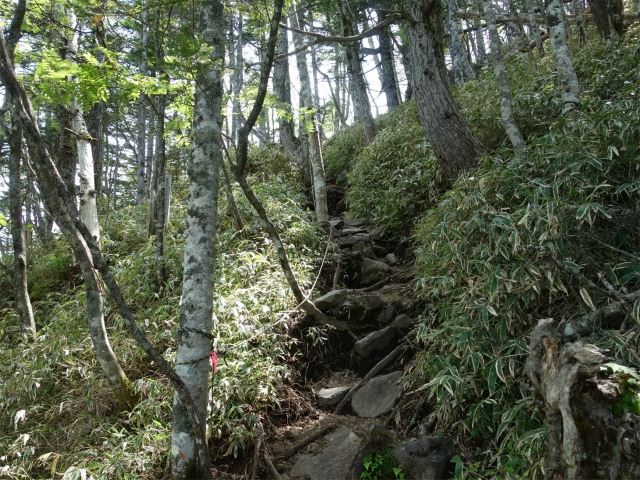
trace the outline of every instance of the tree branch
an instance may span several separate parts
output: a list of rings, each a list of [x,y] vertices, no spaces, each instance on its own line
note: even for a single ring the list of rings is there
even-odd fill
[[[368,30],[357,35],[345,37],[341,36],[328,36],[313,32],[298,29],[281,24],[280,27],[293,32],[318,39],[322,42],[349,43],[355,42],[372,36],[387,26],[402,18],[397,15],[391,15],[377,25]]]

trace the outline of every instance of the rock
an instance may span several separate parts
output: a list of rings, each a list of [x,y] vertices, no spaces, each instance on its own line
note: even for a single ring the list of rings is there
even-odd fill
[[[352,411],[361,418],[373,418],[388,412],[392,409],[396,402],[400,398],[402,391],[402,386],[398,383],[404,374],[399,371],[385,375],[376,377],[372,379],[356,392],[351,401]]]
[[[341,231],[334,227],[330,225],[330,234],[332,239],[335,239],[341,236],[343,236],[342,235]]]
[[[344,220],[344,225],[348,227],[361,227],[366,223],[362,220],[356,219],[348,219]]]
[[[332,307],[344,301],[347,295],[347,290],[335,290],[328,293],[313,301],[314,305],[320,310],[324,310]]]
[[[327,388],[321,389],[318,393],[318,403],[323,406],[335,405],[340,402],[349,391],[352,387],[336,387],[332,388]]]
[[[380,257],[384,257],[387,253],[388,252],[387,249],[381,246],[374,243],[372,246],[373,251],[376,255]]]
[[[396,264],[397,262],[397,260],[394,254],[392,253],[390,253],[384,257],[384,260],[387,264],[392,265]]]
[[[340,229],[342,226],[344,222],[345,221],[341,218],[338,218],[334,219],[329,221],[329,222],[331,226],[337,229]]]
[[[329,442],[327,446],[315,455],[307,454],[300,455],[290,472],[291,478],[302,478],[310,480],[335,480],[348,478],[348,475],[359,449],[360,438],[353,433],[350,429],[342,425],[339,429],[326,437]]]
[[[361,440],[357,458],[354,464],[352,476],[352,480],[360,480],[363,470],[364,472],[363,463],[364,459],[373,452],[373,450],[383,451],[388,447],[392,447],[398,441],[397,436],[393,431],[389,430],[382,425],[378,424],[372,424],[367,434]]]
[[[365,233],[359,233],[357,234],[344,236],[336,239],[337,243],[342,247],[350,247],[354,246],[357,242],[369,242],[370,238],[369,234]]]
[[[337,204],[334,211],[334,215],[337,216],[341,214],[347,210],[346,201],[343,197]]]
[[[447,470],[453,467],[450,461],[454,454],[455,450],[455,444],[453,440],[446,437],[439,436],[424,438],[409,442],[405,446],[397,447],[394,451],[394,456],[400,465],[407,479],[424,480],[436,480],[452,477]]]
[[[390,274],[391,270],[388,265],[380,261],[365,258],[362,264],[362,278],[361,283],[365,286],[370,285],[382,280]]]
[[[351,251],[354,253],[360,253],[363,257],[373,259],[377,259],[377,258],[371,246],[367,245],[363,242],[358,242],[352,247]]]
[[[345,235],[352,235],[362,233],[366,233],[366,229],[360,228],[349,227],[347,228],[343,228],[342,232],[344,236]]]
[[[392,325],[380,330],[373,332],[356,342],[353,349],[355,353],[365,358],[373,352],[384,349],[393,339],[397,332],[397,327]]]
[[[374,228],[370,233],[371,237],[373,241],[380,241],[383,235],[383,228]]]
[[[382,305],[383,301],[381,297],[375,294],[366,294],[350,298],[351,302],[357,305],[363,306],[367,310],[373,310],[380,307]]]
[[[392,305],[390,305],[380,313],[378,317],[378,321],[383,324],[386,324],[390,322],[393,318],[393,316],[395,312],[395,307]]]
[[[397,316],[393,323],[397,327],[402,330],[406,330],[412,328],[416,324],[417,320],[412,318],[405,314],[402,314]]]

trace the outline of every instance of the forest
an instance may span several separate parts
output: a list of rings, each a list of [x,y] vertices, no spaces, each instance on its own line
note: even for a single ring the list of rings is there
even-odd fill
[[[640,0],[228,0],[2,0],[0,14],[0,479],[354,480],[367,479],[640,479]]]

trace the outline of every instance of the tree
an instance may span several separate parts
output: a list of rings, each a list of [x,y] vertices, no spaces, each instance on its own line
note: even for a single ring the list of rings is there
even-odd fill
[[[426,134],[445,176],[451,181],[455,180],[462,172],[475,167],[479,159],[485,152],[484,148],[477,139],[455,102],[448,82],[442,40],[441,4],[439,0],[409,0],[407,4],[407,45],[414,96],[420,119]]]
[[[219,168],[221,161],[221,149],[222,101],[223,91],[221,79],[223,70],[225,47],[225,29],[224,6],[219,0],[203,0],[200,5],[200,16],[198,32],[202,39],[202,45],[209,49],[205,57],[200,59],[197,72],[194,108],[193,147],[189,162],[189,199],[184,254],[184,267],[176,371],[189,390],[194,403],[194,413],[200,420],[201,432],[195,431],[189,421],[189,412],[176,394],[174,398],[172,437],[172,476],[175,480],[210,478],[208,451],[198,449],[198,434],[205,436],[205,431],[208,394],[209,364],[211,354],[210,333],[212,325],[215,270],[215,257],[219,179]]]

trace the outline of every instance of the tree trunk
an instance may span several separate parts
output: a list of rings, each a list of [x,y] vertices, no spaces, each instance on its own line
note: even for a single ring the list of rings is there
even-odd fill
[[[560,0],[547,0],[547,20],[553,57],[556,67],[557,73],[562,85],[562,115],[568,115],[572,121],[577,119],[580,106],[580,87],[576,73],[568,49],[565,25],[562,16],[563,8]]]
[[[480,157],[485,154],[485,150],[477,139],[454,101],[447,77],[442,40],[441,6],[439,0],[410,0],[407,4],[408,12],[412,18],[407,24],[408,30],[408,50],[416,104],[421,122],[445,177],[450,181],[454,181],[462,172],[475,167]]]
[[[12,116],[11,134],[8,139],[10,151],[9,158],[9,197],[11,232],[13,247],[13,282],[16,305],[20,322],[20,327],[22,334],[30,338],[35,334],[36,328],[27,283],[27,254],[25,244],[25,234],[22,219],[22,202],[21,195],[22,189],[20,169],[22,148],[22,131],[17,113],[13,111]]]
[[[523,137],[516,123],[513,112],[512,98],[508,79],[500,47],[500,41],[498,33],[493,5],[493,0],[484,0],[484,11],[489,29],[492,61],[497,81],[501,104],[502,122],[505,130],[516,152],[521,156],[526,155],[526,145]]]
[[[615,40],[624,33],[623,12],[623,5],[622,0],[589,0],[589,5],[592,11],[594,20],[599,32],[603,38]]]
[[[310,161],[313,175],[313,183],[315,208],[318,224],[324,228],[328,228],[329,217],[328,212],[325,173],[320,140],[315,111],[315,107],[312,94],[308,69],[307,62],[306,52],[301,48],[304,44],[302,36],[293,31],[294,44],[295,48],[300,51],[296,54],[297,64],[301,85],[301,94],[307,114],[305,115],[304,122],[309,124],[304,126],[305,134],[308,134],[309,142]],[[296,26],[295,15],[291,17],[295,27],[300,29],[299,22]]]
[[[549,433],[549,448],[545,463],[545,477],[549,479],[601,479],[613,480],[640,477],[640,418],[637,411],[629,411],[624,403],[625,397],[638,395],[628,380],[630,374],[614,372],[619,367],[608,362],[602,351],[591,345],[584,345],[579,342],[562,344],[557,337],[557,332],[552,319],[540,320],[531,336],[530,351],[525,370],[532,384],[533,394],[542,401]],[[628,371],[624,366],[617,371]]]
[[[145,150],[146,136],[146,111],[145,96],[142,92],[138,98],[137,125],[138,130],[137,137],[137,164],[136,175],[137,179],[136,200],[137,204],[141,206],[146,196],[145,181],[145,166],[146,154]],[[141,50],[141,57],[139,69],[141,75],[146,76],[147,72],[147,43],[148,35],[147,19],[148,17],[146,8],[142,13],[142,27],[140,44]]]
[[[359,42],[350,42],[344,44],[347,61],[347,66],[350,74],[351,82],[351,91],[354,102],[354,112],[357,105],[360,110],[360,114],[364,129],[366,143],[372,142],[375,137],[375,127],[367,92],[367,87],[359,55]],[[352,12],[349,7],[348,0],[338,0],[338,4],[343,26],[343,36],[352,36],[357,35]]]
[[[159,96],[157,104],[158,113],[156,143],[157,159],[157,187],[155,197],[155,211],[156,259],[158,289],[162,287],[165,279],[164,239],[166,202],[166,193],[167,189],[166,178],[166,148],[164,136],[165,124],[165,116],[166,94]],[[162,58],[164,54],[160,54],[158,58]]]
[[[483,66],[488,66],[489,64],[485,44],[484,31],[479,13],[480,5],[481,0],[474,0],[473,4],[474,12],[479,16],[473,20],[479,56]]]
[[[384,27],[378,35],[380,50],[380,66],[382,70],[382,78],[381,87],[386,96],[387,106],[390,109],[400,104],[400,96],[396,86],[395,64],[393,54],[393,43],[391,37],[392,33],[390,27]],[[375,10],[379,22],[383,19],[383,14],[380,10]]]
[[[450,42],[449,49],[452,60],[454,75],[457,85],[461,86],[468,80],[475,80],[476,77],[465,53],[459,33],[457,19],[456,15],[457,11],[457,5],[456,0],[448,0],[448,6]]]
[[[193,147],[189,162],[189,200],[184,252],[184,267],[176,368],[176,372],[185,383],[193,399],[195,413],[202,425],[201,435],[205,435],[211,348],[210,333],[212,328],[219,177],[219,167],[221,159],[222,89],[221,79],[223,71],[225,44],[225,29],[224,6],[219,0],[203,0],[200,4],[200,21],[199,28],[204,44],[210,48],[208,68],[203,66],[197,75],[194,109]],[[209,471],[202,471],[203,466],[208,469],[208,459],[199,458],[195,433],[190,426],[188,412],[180,400],[175,395],[173,411],[172,444],[172,476],[173,480],[196,479],[211,475]]]
[[[577,30],[579,42],[580,44],[584,44],[586,41],[586,35],[585,24],[583,16],[583,0],[572,0],[571,5],[572,11],[576,18]]]
[[[298,159],[298,147],[294,132],[294,125],[292,115],[291,94],[290,75],[289,77],[288,45],[287,30],[281,29],[278,33],[277,52],[278,56],[285,55],[274,61],[273,83],[275,92],[279,102],[279,108],[285,112],[278,115],[280,142],[283,146],[286,153],[294,159]]]
[[[78,158],[78,176],[80,180],[79,196],[80,200],[80,214],[83,221],[96,241],[100,245],[100,231],[98,219],[93,156],[91,145],[92,138],[88,132],[80,101],[75,97],[71,102],[71,108],[72,124],[75,135],[76,150]],[[70,8],[67,13],[69,28],[74,32],[68,45],[68,50],[73,56],[77,56],[78,48],[78,25],[74,10]]]
[[[155,105],[151,99],[147,97],[147,102],[150,104],[148,110],[148,128],[146,132],[146,155],[145,188],[145,192],[144,196],[148,198],[151,204],[151,192],[156,188],[152,185],[154,181],[153,177],[153,173],[155,169],[154,154],[155,124],[156,115],[155,112]]]
[[[9,147],[9,203],[12,241],[13,245],[13,274],[12,279],[17,310],[20,321],[20,327],[22,334],[28,338],[32,338],[36,330],[32,307],[28,291],[27,278],[27,262],[24,230],[22,220],[22,184],[21,179],[22,131],[18,110],[14,107],[11,111],[11,131],[8,139]],[[7,39],[8,59],[10,68],[14,68],[14,58],[17,45],[22,35],[21,29],[26,11],[26,0],[20,0],[16,8],[16,12],[9,28]],[[4,107],[11,107],[11,95],[7,92],[4,99]]]
[[[237,145],[237,134],[241,120],[241,107],[239,97],[243,82],[243,21],[242,14],[240,14],[238,20],[238,35],[235,47],[235,67],[231,78],[232,86],[232,124],[231,137]],[[229,37],[233,39],[233,34]]]

